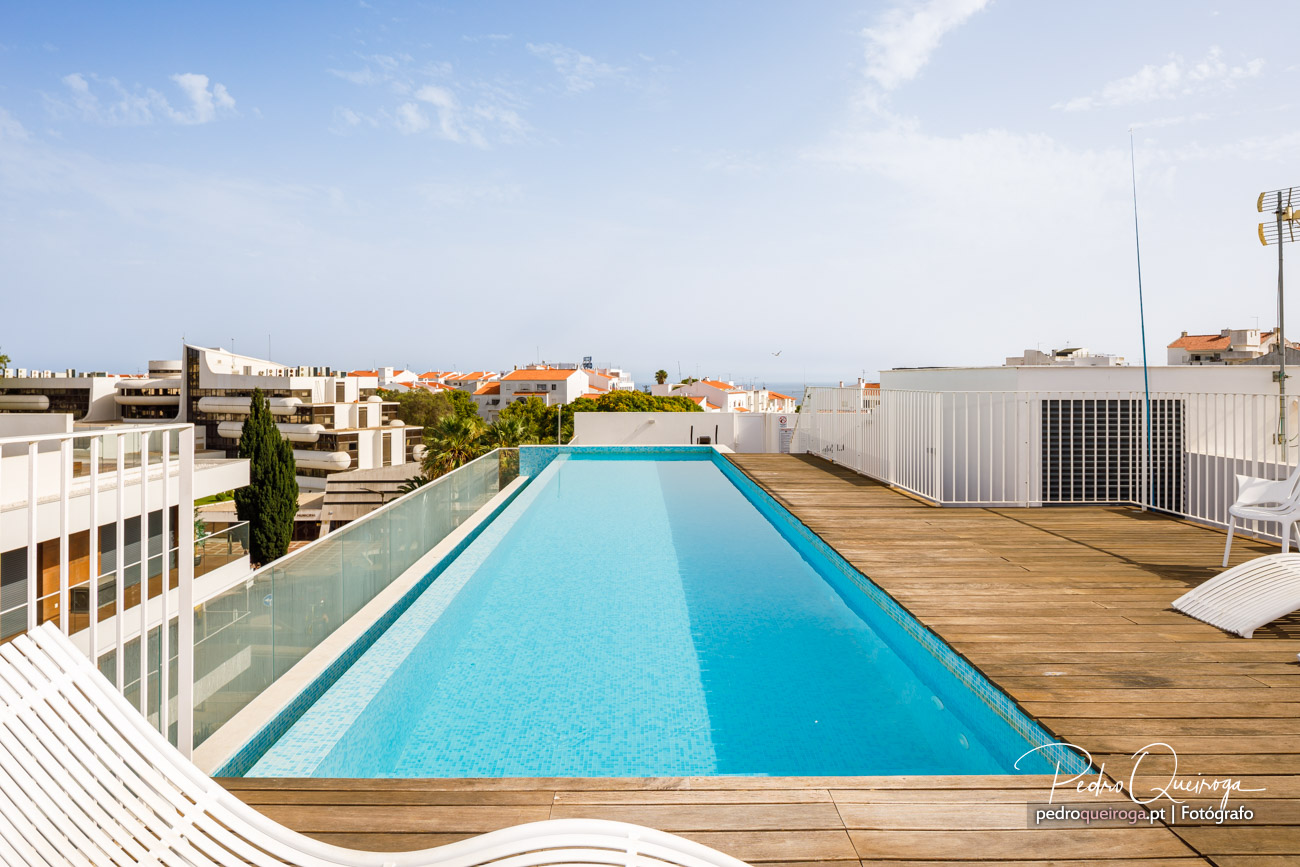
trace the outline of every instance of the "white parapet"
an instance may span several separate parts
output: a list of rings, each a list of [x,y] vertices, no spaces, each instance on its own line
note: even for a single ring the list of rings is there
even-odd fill
[[[113,396],[115,401],[118,405],[140,406],[178,406],[180,402],[180,396],[176,394],[124,394],[119,392]]]
[[[251,408],[251,397],[229,396],[218,397],[210,396],[200,398],[198,402],[198,409],[204,412],[249,413]],[[301,399],[293,397],[271,397],[267,399],[272,413],[278,415],[290,415],[297,411],[302,405]]]
[[[352,463],[350,453],[343,451],[330,452],[298,449],[293,450],[295,462],[298,467],[311,469],[338,470],[348,469]]]
[[[49,409],[49,397],[44,395],[10,394],[0,395],[0,410],[21,411],[44,411]]]
[[[284,438],[292,442],[305,443],[316,443],[325,429],[324,425],[316,424],[275,423]],[[242,434],[242,422],[223,422],[218,425],[218,433],[223,437],[234,439],[239,439]]]

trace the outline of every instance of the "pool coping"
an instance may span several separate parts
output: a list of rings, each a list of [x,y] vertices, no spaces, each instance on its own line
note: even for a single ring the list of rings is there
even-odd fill
[[[283,733],[406,608],[423,589],[422,585],[437,568],[453,560],[518,494],[531,479],[521,474],[407,569],[286,672],[278,678],[194,750],[192,761],[205,773],[214,776],[242,776]]]

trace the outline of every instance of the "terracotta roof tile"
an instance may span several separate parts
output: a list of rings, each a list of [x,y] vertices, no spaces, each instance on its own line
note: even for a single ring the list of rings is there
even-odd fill
[[[570,368],[568,369],[522,369],[513,371],[502,378],[506,381],[565,381],[580,371]]]

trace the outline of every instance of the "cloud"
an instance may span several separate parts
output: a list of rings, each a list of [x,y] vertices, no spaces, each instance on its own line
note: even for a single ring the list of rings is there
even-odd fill
[[[1189,65],[1180,55],[1173,55],[1162,65],[1147,65],[1132,75],[1109,82],[1098,93],[1055,104],[1053,108],[1068,111],[1083,111],[1106,106],[1121,106],[1182,97],[1219,90],[1231,89],[1239,82],[1258,77],[1264,68],[1263,59],[1254,59],[1240,65],[1231,65],[1223,60],[1221,49],[1213,46],[1203,60]]]
[[[181,90],[189,105],[181,109],[175,108],[163,94],[152,88],[128,90],[116,79],[72,73],[60,79],[67,91],[63,96],[46,95],[47,105],[56,116],[113,126],[148,125],[161,120],[184,125],[208,124],[220,116],[235,114],[236,102],[222,83],[211,83],[208,76],[195,73],[174,74],[171,79]]]
[[[186,113],[175,113],[173,117],[176,122],[200,124],[209,122],[215,119],[219,111],[233,112],[235,108],[235,100],[231,97],[223,84],[215,83],[209,89],[209,79],[206,75],[191,73],[172,75],[173,79],[191,101],[191,111]]]
[[[397,108],[395,114],[395,124],[398,130],[406,134],[416,133],[427,129],[430,125],[429,120],[415,103],[407,102]]]
[[[526,47],[536,57],[550,62],[561,76],[568,91],[574,93],[590,91],[602,80],[617,79],[621,74],[621,70],[599,61],[574,49],[555,43],[528,43]]]
[[[24,126],[4,109],[0,107],[0,141],[24,141],[28,139],[28,133]]]
[[[926,0],[926,2],[910,2],[887,11],[876,24],[862,31],[867,41],[865,74],[884,90],[889,91],[914,78],[926,64],[946,34],[986,7],[990,0]]]
[[[494,140],[508,142],[525,138],[531,129],[518,110],[518,101],[502,88],[482,82],[461,83],[452,80],[453,68],[445,61],[417,65],[410,55],[375,55],[365,56],[366,65],[358,70],[328,70],[332,75],[361,86],[385,85],[384,89],[398,98],[397,106],[376,108],[375,114],[385,123],[406,136],[430,131],[442,140],[485,148]],[[348,108],[334,110],[334,131],[346,133],[366,125],[377,126],[379,122],[372,116]]]
[[[447,88],[434,85],[424,85],[414,94],[417,99],[433,106],[438,118],[438,135],[447,141],[459,142],[464,140],[467,132],[472,136],[474,132],[465,130],[461,116],[461,107],[455,95]]]

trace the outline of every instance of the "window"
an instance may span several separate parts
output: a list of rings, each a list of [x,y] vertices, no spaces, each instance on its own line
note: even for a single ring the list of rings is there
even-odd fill
[[[553,391],[557,389],[557,384],[552,382],[551,386],[551,390],[553,390]]]

